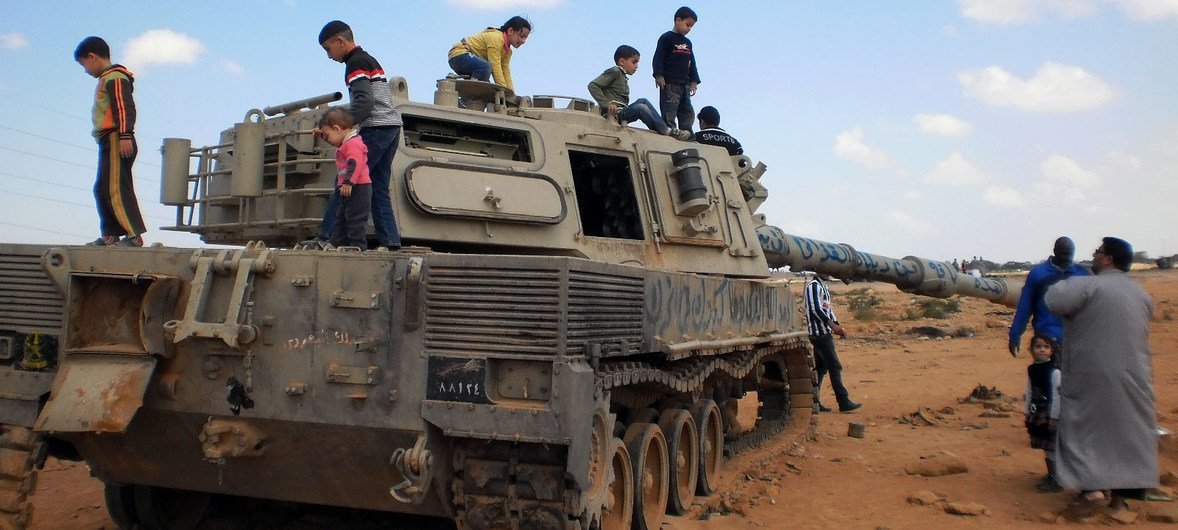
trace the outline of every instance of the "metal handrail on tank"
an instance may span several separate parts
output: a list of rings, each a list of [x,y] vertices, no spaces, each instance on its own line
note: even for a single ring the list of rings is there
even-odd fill
[[[281,201],[276,204],[273,219],[251,219],[255,199],[286,196],[322,196],[330,194],[334,188],[329,186],[286,188],[287,169],[293,165],[332,163],[334,159],[323,156],[312,157],[300,156],[287,161],[288,146],[281,139],[315,134],[313,129],[297,129],[269,133],[265,126],[266,116],[292,114],[305,109],[313,109],[341,99],[342,93],[333,93],[248,111],[243,121],[234,127],[232,141],[193,149],[190,139],[168,138],[164,140],[161,203],[177,207],[177,226],[164,228],[180,230],[193,224],[193,220],[199,210],[202,225],[212,228],[217,225],[260,226],[299,225],[319,221],[303,216],[288,218],[283,214]],[[237,222],[207,223],[209,205],[237,202]],[[210,195],[210,178],[229,176],[229,194]],[[232,167],[212,169],[223,149],[230,149],[233,154]],[[265,162],[266,147],[269,143],[278,145],[277,161]],[[273,188],[263,189],[264,178],[268,170],[275,176]],[[193,157],[197,159],[196,173],[190,171]]]
[[[832,276],[840,279],[878,281],[895,285],[904,292],[939,298],[946,298],[956,295],[980,298],[1010,307],[1016,306],[1022,287],[1000,279],[976,277],[966,274],[943,262],[912,256],[895,258],[858,251],[849,244],[837,244],[789,234],[775,226],[763,225],[756,230],[770,268],[789,267],[793,270],[805,270]]]

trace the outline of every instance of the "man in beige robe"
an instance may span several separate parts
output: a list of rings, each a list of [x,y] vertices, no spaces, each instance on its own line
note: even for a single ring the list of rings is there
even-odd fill
[[[1048,289],[1045,300],[1049,310],[1063,318],[1066,340],[1061,364],[1060,413],[1058,428],[1058,480],[1065,488],[1081,490],[1077,505],[1097,506],[1109,501],[1101,491],[1111,491],[1110,506],[1116,509],[1124,507],[1124,498],[1143,498],[1146,489],[1159,486],[1155,401],[1152,382],[1152,360],[1148,340],[1152,304],[1149,295],[1127,275],[1133,256],[1132,246],[1120,239],[1107,237],[1093,254],[1095,276],[1073,277],[1059,282]]]

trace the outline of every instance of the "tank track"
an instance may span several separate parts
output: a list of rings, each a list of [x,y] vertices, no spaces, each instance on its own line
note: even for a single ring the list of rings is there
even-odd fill
[[[30,524],[32,507],[28,502],[28,496],[35,488],[37,476],[36,464],[41,457],[44,449],[44,442],[29,428],[15,425],[3,424],[0,428],[0,530],[23,530]]]
[[[564,454],[552,446],[535,445],[533,449],[522,449],[507,442],[460,440],[455,445],[453,456],[454,479],[451,484],[457,525],[460,530],[511,529],[583,530],[589,524],[581,519],[585,507],[580,505],[581,491],[564,478]],[[757,447],[783,431],[790,422],[792,409],[813,411],[814,370],[813,357],[804,336],[791,338],[758,348],[690,359],[661,366],[646,362],[624,361],[603,361],[598,369],[597,389],[626,396],[621,404],[641,408],[655,402],[669,390],[688,395],[701,395],[710,377],[720,375],[737,381],[752,376],[761,362],[775,355],[782,355],[788,378],[778,385],[780,392],[761,392],[760,414],[756,426],[724,444],[728,456]],[[807,432],[811,434],[815,426],[811,414],[798,419],[808,421]]]

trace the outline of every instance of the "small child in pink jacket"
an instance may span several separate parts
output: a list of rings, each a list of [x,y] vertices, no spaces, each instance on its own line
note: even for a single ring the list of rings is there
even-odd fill
[[[342,202],[338,210],[330,243],[334,246],[348,246],[366,249],[368,245],[366,239],[368,221],[371,211],[372,184],[367,163],[368,154],[366,145],[353,127],[353,119],[346,111],[336,108],[328,111],[321,120],[317,129],[318,136],[336,147],[337,184]]]

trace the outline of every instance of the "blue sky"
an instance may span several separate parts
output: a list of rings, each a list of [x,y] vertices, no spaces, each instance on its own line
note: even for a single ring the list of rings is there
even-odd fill
[[[694,105],[719,107],[724,127],[743,142],[747,154],[770,167],[764,181],[772,194],[761,212],[788,232],[843,243],[872,253],[945,259],[980,256],[996,261],[1043,259],[1059,234],[1074,237],[1083,257],[1106,235],[1119,235],[1153,256],[1178,252],[1178,103],[1178,0],[913,0],[902,2],[814,1],[694,2],[700,20],[691,33],[702,79]],[[246,0],[235,2],[0,2],[0,178],[0,242],[82,243],[98,236],[91,191],[96,157],[88,116],[95,82],[71,58],[78,40],[93,33],[109,40],[115,58],[135,71],[140,155],[135,167],[136,184],[148,227],[174,224],[175,211],[158,203],[159,149],[164,137],[189,137],[197,146],[215,143],[221,130],[242,119],[247,110],[342,89],[342,66],[327,59],[314,39],[324,22],[337,17],[351,24],[360,43],[381,61],[388,72],[407,78],[412,100],[431,101],[435,81],[449,71],[444,57],[453,41],[525,13],[536,29],[511,62],[518,93],[589,97],[584,85],[608,66],[617,44],[633,44],[644,56],[631,84],[632,96],[657,100],[648,62],[658,36],[670,28],[678,1],[464,0],[417,2]],[[194,236],[150,230],[146,239],[172,245],[200,245]]]

